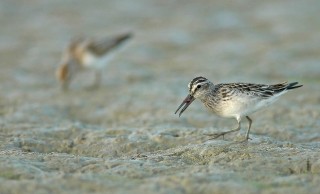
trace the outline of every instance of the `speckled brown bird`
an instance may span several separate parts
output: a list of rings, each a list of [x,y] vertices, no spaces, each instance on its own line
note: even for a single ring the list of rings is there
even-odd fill
[[[241,127],[241,120],[244,116],[248,120],[249,126],[246,134],[245,141],[249,140],[249,134],[252,122],[252,120],[248,115],[268,106],[289,90],[301,87],[303,85],[297,85],[298,82],[289,83],[285,82],[277,84],[271,85],[247,83],[229,83],[215,84],[203,77],[195,77],[189,84],[189,94],[175,112],[176,114],[184,104],[184,106],[180,112],[179,117],[195,99],[199,99],[204,105],[210,111],[221,117],[236,118],[238,123],[238,127],[232,130],[219,133],[207,134],[213,137],[212,139],[220,137],[232,132],[239,131]]]

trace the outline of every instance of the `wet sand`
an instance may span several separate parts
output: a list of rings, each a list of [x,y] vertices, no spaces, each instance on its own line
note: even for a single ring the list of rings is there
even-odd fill
[[[155,0],[123,1],[43,1],[33,0],[27,1],[5,0],[0,2],[0,64],[0,193],[201,193],[319,193],[320,171],[320,89],[320,24],[319,1],[284,0],[263,2],[250,0],[240,1],[159,1]],[[195,101],[180,118],[173,113],[188,92],[187,85],[192,78],[201,74],[215,83],[226,82],[250,82],[270,84],[285,81],[299,81],[304,87],[287,93],[272,106],[252,115],[253,122],[249,144],[235,143],[246,132],[247,122],[243,122],[240,134],[229,135],[222,139],[206,141],[204,134],[227,130],[236,126],[236,120],[219,118],[207,112],[200,102]],[[71,85],[70,91],[62,93],[54,76],[63,49],[72,36],[81,35],[102,37],[125,31],[133,31],[135,36],[104,71],[102,86],[96,90],[87,89],[94,79],[93,72],[87,71],[78,76]]]

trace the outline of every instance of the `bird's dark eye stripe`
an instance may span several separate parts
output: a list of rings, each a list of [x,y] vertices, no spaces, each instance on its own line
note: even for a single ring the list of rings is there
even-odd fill
[[[190,85],[189,89],[190,93],[191,91],[194,86],[194,85],[207,81],[207,79],[203,77],[197,77],[193,79],[189,84]]]
[[[196,83],[201,83],[207,81],[204,79],[200,79],[196,81],[194,82]]]
[[[207,80],[201,79],[202,80],[198,80],[191,84],[193,85],[197,85],[197,84],[205,82]]]
[[[194,78],[191,82],[191,85],[195,85],[194,84],[206,81],[206,78],[202,77],[198,77]]]

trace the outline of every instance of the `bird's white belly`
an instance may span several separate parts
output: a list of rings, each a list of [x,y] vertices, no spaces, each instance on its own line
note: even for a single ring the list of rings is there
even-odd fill
[[[255,98],[242,98],[240,97],[226,102],[220,106],[220,111],[219,115],[225,117],[227,117],[248,116],[248,115],[266,107],[271,104],[276,100],[278,96],[274,96],[272,97],[267,99]]]
[[[101,57],[98,57],[90,53],[87,53],[83,58],[83,66],[89,68],[98,69],[102,69],[106,67],[110,61],[114,58],[114,54],[112,53],[107,54]]]

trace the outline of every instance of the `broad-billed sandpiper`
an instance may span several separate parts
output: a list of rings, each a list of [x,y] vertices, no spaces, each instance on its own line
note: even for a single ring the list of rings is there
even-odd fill
[[[287,83],[287,82],[271,85],[260,84],[244,83],[230,83],[214,84],[204,77],[195,77],[189,84],[189,94],[175,112],[175,115],[184,104],[184,106],[180,112],[179,117],[195,99],[199,99],[205,106],[208,110],[222,117],[235,117],[238,123],[238,127],[232,130],[219,133],[206,134],[210,136],[214,136],[210,139],[214,139],[232,132],[239,131],[241,127],[241,119],[245,116],[249,122],[249,126],[246,134],[245,141],[249,140],[249,134],[252,122],[252,119],[248,115],[271,104],[280,96],[289,90],[301,87],[303,85],[297,85],[299,82]]]
[[[70,42],[70,43],[63,55],[62,61],[59,66],[56,72],[57,79],[59,80],[61,84],[63,89],[68,89],[69,84],[77,73],[81,70],[89,68],[95,70],[95,81],[93,86],[99,86],[101,77],[101,70],[106,67],[108,63],[113,57],[118,47],[124,42],[132,37],[132,33],[123,33],[125,34],[120,34],[110,37],[103,39],[97,40],[86,38],[78,38]]]

